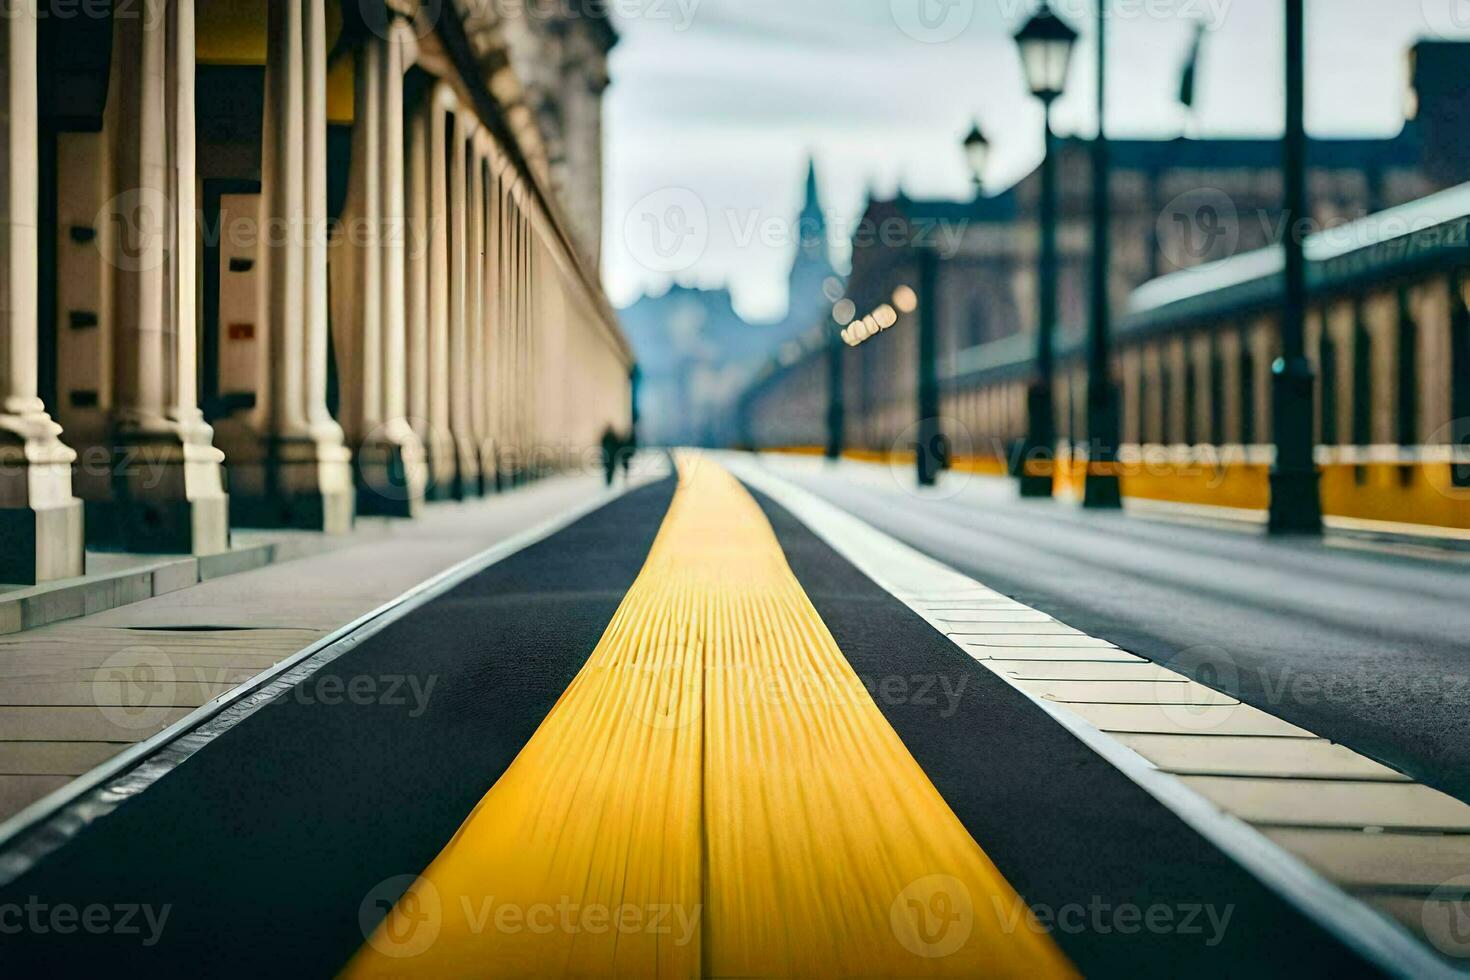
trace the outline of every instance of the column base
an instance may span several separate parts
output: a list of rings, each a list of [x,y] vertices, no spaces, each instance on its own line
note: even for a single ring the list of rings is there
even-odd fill
[[[1109,381],[1100,381],[1089,386],[1087,431],[1090,439],[1087,451],[1087,470],[1084,477],[1082,507],[1090,509],[1122,509],[1123,502],[1117,457],[1119,396],[1115,386]]]
[[[212,433],[208,426],[171,423],[166,427],[133,431],[122,430],[118,435],[110,505],[105,508],[114,534],[107,536],[128,552],[209,555],[227,551],[230,547],[229,498],[223,487],[223,454],[211,444]]]
[[[1121,509],[1123,505],[1120,480],[1117,475],[1093,473],[1089,471],[1085,477],[1082,507],[1089,509]]]
[[[35,403],[35,412],[0,416],[0,583],[24,585],[80,576],[85,570],[84,520],[82,502],[71,493],[71,466],[76,454],[58,440],[59,427]]]
[[[356,455],[357,514],[364,515],[410,518],[419,516],[423,508],[427,478],[425,454],[421,442],[408,424],[400,420],[380,427],[363,442]]]
[[[352,530],[357,496],[353,484],[350,452],[338,442],[309,438],[279,440],[265,450],[265,458],[231,466],[230,516],[233,523],[242,527],[303,529],[338,535]]]
[[[1323,528],[1320,501],[1320,476],[1314,468],[1307,470],[1273,470],[1269,475],[1270,495],[1268,530],[1272,535],[1321,535]]]
[[[480,484],[480,491],[482,496],[489,496],[500,491],[500,479],[496,451],[491,443],[480,447],[479,454]]]
[[[1054,496],[1054,487],[1053,478],[1049,475],[1043,477],[1031,475],[1024,475],[1020,479],[1018,484],[1020,496],[1024,498],[1050,498]]]
[[[1278,360],[1273,366],[1272,389],[1272,412],[1276,454],[1269,477],[1270,491],[1268,530],[1270,534],[1299,535],[1320,535],[1322,531],[1322,514],[1320,494],[1320,477],[1314,460],[1315,444],[1312,429],[1312,407],[1315,396],[1316,380],[1312,366],[1304,357]]]
[[[440,501],[454,499],[458,468],[457,450],[454,441],[446,435],[431,435],[424,443],[427,458],[425,495],[428,500]]]
[[[502,490],[512,490],[522,485],[526,477],[526,471],[523,457],[514,446],[498,448],[496,452],[495,474],[498,488]]]
[[[476,446],[469,440],[455,439],[457,466],[452,495],[454,499],[465,499],[481,496],[481,478],[480,455]]]
[[[1054,496],[1054,480],[1056,469],[1055,429],[1051,389],[1046,381],[1035,381],[1027,390],[1028,434],[1021,446],[1016,466],[1020,496],[1024,498],[1048,498]]]
[[[63,503],[43,508],[0,508],[0,584],[33,585],[43,582],[82,576],[85,571],[83,502],[75,497]]]

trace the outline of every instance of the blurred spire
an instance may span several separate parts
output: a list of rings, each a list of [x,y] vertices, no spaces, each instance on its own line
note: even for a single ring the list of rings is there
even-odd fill
[[[1183,70],[1179,95],[1179,102],[1192,112],[1194,108],[1196,97],[1198,69],[1207,25],[1201,22],[1197,24],[1189,57]]]

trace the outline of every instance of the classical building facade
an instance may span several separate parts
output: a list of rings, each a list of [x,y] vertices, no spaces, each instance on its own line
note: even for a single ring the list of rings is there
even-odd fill
[[[65,18],[38,17],[30,4],[0,20],[5,42],[0,217],[0,582],[24,583],[83,574],[85,546],[209,555],[229,548],[230,525],[347,530],[358,512],[413,517],[427,498],[480,495],[586,457],[605,429],[630,427],[632,355],[597,281],[597,230],[600,225],[600,98],[613,31],[605,21],[572,14],[550,20],[471,1],[265,0],[225,4],[146,0]]]

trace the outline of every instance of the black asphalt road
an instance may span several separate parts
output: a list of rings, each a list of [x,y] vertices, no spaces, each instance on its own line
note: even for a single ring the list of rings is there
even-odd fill
[[[484,572],[369,638],[275,703],[246,719],[0,892],[0,915],[7,909],[152,910],[129,921],[138,932],[29,930],[0,936],[0,960],[6,976],[70,975],[93,970],[166,976],[329,976],[342,966],[363,941],[363,908],[373,922],[435,855],[519,751],[588,656],[642,564],[672,493],[672,480],[633,493]],[[762,500],[795,571],[858,673],[870,682],[882,710],[967,827],[1038,915],[1057,920],[1056,940],[1093,976],[1364,975],[1364,966],[1124,778],[1014,690],[1000,682],[768,500]],[[393,704],[341,698],[357,679],[383,685],[396,677],[427,696]],[[1025,929],[1020,908],[1000,910]]]
[[[1470,566],[1466,552],[1400,554],[1356,541],[1271,540],[1257,533],[1188,525],[1015,497],[1005,481],[947,473],[937,495],[915,493],[910,472],[846,464],[821,470],[776,464],[775,471],[910,545],[1083,631],[1166,665],[1470,802]]]

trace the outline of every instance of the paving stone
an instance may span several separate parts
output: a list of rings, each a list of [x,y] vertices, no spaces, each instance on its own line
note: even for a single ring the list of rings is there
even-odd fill
[[[1419,889],[1428,893],[1450,881],[1470,873],[1470,834],[1426,834],[1366,833],[1359,830],[1335,830],[1268,828],[1263,831],[1268,837],[1330,878],[1352,889],[1385,890]]]
[[[1080,647],[1103,649],[1117,649],[1114,644],[1079,633],[1064,634],[1049,630],[1042,631],[1018,630],[1013,634],[996,635],[984,631],[973,633],[967,628],[952,627],[946,634],[961,640],[965,645],[1023,647]],[[1051,624],[1035,624],[1041,626]]]
[[[913,590],[895,586],[892,594],[901,599],[914,602],[947,601],[970,598],[992,598],[1001,597],[1000,593],[975,585],[950,590],[936,589]]]
[[[153,724],[145,728],[120,724],[115,712],[104,712],[95,706],[0,706],[0,741],[46,741],[69,740],[105,742],[125,742],[140,741],[165,728],[187,715],[194,708],[187,706],[156,710]]]
[[[984,623],[1005,623],[1050,622],[1051,618],[1042,613],[1023,607],[1015,609],[981,610],[961,612],[947,612],[931,614],[931,618],[951,624]]]
[[[1061,702],[1179,705],[1231,705],[1239,702],[1229,696],[1194,682],[1102,681],[1075,681],[1052,680],[1048,681],[1017,681],[1018,685],[1042,697]]]
[[[70,782],[73,777],[69,775],[0,775],[0,818],[12,815]]]
[[[25,741],[21,742],[0,742],[0,775],[62,775],[75,776],[87,771],[127,748],[127,743],[70,741]]]
[[[1279,740],[1212,734],[1178,735],[1121,733],[1114,735],[1118,740],[1166,771],[1182,774],[1265,776],[1313,779],[1358,779],[1406,782],[1408,777],[1339,745],[1320,739]]]
[[[1114,648],[1073,647],[1032,647],[984,646],[964,644],[965,650],[978,660],[1048,663],[1117,663],[1140,664],[1148,663],[1144,659]]]
[[[140,706],[197,706],[226,692],[254,675],[251,671],[222,674],[219,681],[188,680],[180,682],[157,680],[156,676],[120,680],[100,679],[93,682],[60,681],[39,683],[14,683],[0,687],[0,705],[109,706],[132,708]]]
[[[1409,783],[1401,783],[1184,776],[1179,779],[1227,811],[1251,823],[1287,826],[1343,827],[1348,828],[1375,827],[1410,830],[1470,831],[1470,806],[1427,787]]]
[[[1316,738],[1312,733],[1245,704],[1206,706],[1165,706],[1153,704],[1095,704],[1073,703],[1065,707],[1102,731],[1117,733],[1125,732],[1179,734],[1211,733],[1221,735],[1237,735],[1267,738]]]
[[[1185,683],[1188,679],[1153,663],[1119,652],[1122,656],[1115,660],[1053,660],[1034,657],[1006,660],[993,655],[987,663],[1006,676],[1018,680],[1092,680],[1107,681],[1130,680],[1151,682],[1155,681]],[[1034,654],[1039,651],[1027,648],[1027,652]]]
[[[1465,924],[1470,921],[1470,900],[1444,900],[1415,896],[1359,894],[1359,898],[1398,922],[1446,959],[1451,966],[1463,972],[1470,969],[1470,935],[1466,934]]]

